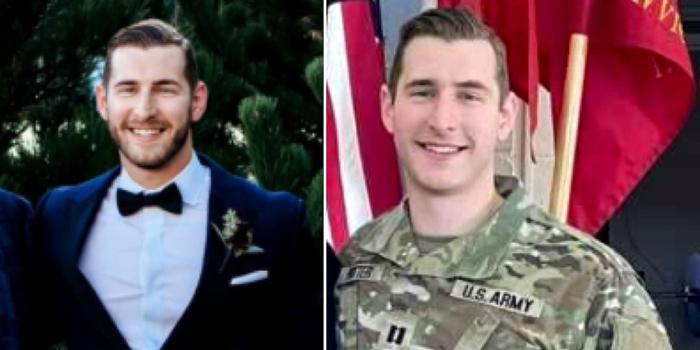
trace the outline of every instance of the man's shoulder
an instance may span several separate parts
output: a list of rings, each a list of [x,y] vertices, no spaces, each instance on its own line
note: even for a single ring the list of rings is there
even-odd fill
[[[348,265],[367,253],[361,247],[371,245],[371,246],[384,245],[386,241],[400,225],[402,220],[406,219],[402,204],[400,204],[361,226],[354,232],[341,252],[339,258],[343,265]]]
[[[115,167],[99,175],[76,184],[58,186],[49,190],[48,193],[50,193],[57,197],[66,198],[71,198],[75,197],[79,199],[86,196],[94,191],[106,188],[110,185],[112,180],[119,174],[119,167]]]
[[[563,223],[534,205],[529,211],[525,221],[516,234],[510,246],[512,259],[519,260],[529,264],[535,261],[542,261],[559,262],[554,264],[549,264],[544,268],[588,274],[606,279],[631,279],[636,281],[636,274],[630,264],[619,254],[610,247],[589,234]]]
[[[42,197],[37,207],[37,215],[42,215],[64,209],[68,201],[79,202],[90,197],[99,191],[106,191],[112,181],[118,174],[119,168],[115,167],[97,176],[80,183],[71,185],[66,185],[53,188],[46,192]]]
[[[244,198],[247,205],[260,210],[267,209],[278,210],[282,208],[295,208],[300,206],[302,202],[299,198],[288,192],[282,191],[271,191],[263,188],[257,184],[240,176],[230,173],[218,164],[207,158],[200,155],[203,159],[203,164],[210,168],[212,175],[212,194],[222,194],[226,193],[240,198]]]
[[[561,292],[585,296],[568,308],[586,308],[592,324],[602,329],[614,330],[616,339],[624,329],[648,332],[658,338],[655,345],[648,348],[666,348],[663,344],[667,342],[666,334],[655,307],[634,269],[621,255],[605,244],[588,234],[558,221],[540,210],[532,214],[520,230],[511,244],[510,260],[505,265],[514,272],[523,267],[522,271],[531,271],[531,275],[524,274],[511,276],[515,284],[521,285],[519,279],[526,279],[533,285],[552,289],[563,288]],[[525,266],[537,268],[528,270]],[[601,337],[609,337],[610,333]]]
[[[26,199],[18,195],[2,189],[0,189],[0,221],[9,220],[20,218],[26,218],[31,211],[31,205]]]
[[[275,231],[284,232],[296,229],[305,222],[305,214],[303,201],[291,193],[279,191],[270,191],[240,176],[231,173],[203,154],[198,154],[203,165],[209,168],[211,175],[211,196],[215,196],[215,202],[226,207],[233,208],[246,220],[253,222],[258,226],[270,228],[266,231]]]
[[[271,191],[263,188],[258,184],[236,175],[226,173],[226,181],[222,184],[226,187],[221,189],[229,190],[243,197],[252,204],[263,207],[276,204],[294,204],[300,200],[299,198],[288,192],[284,191]],[[221,188],[215,188],[216,192]]]

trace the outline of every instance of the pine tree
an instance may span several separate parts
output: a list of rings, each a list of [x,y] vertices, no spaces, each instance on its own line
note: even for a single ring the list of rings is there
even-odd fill
[[[292,142],[290,137],[284,133],[277,110],[278,100],[262,95],[254,95],[245,99],[240,103],[239,114],[243,124],[243,130],[247,140],[247,152],[251,162],[251,173],[255,174],[257,180],[262,186],[271,190],[290,190],[294,192],[306,194],[311,227],[314,234],[321,235],[322,225],[321,219],[322,213],[323,176],[322,169],[318,170],[312,181],[312,166],[309,152],[299,143]],[[317,103],[321,105],[322,77],[322,60],[319,56],[306,67],[306,80],[317,99]]]
[[[324,170],[322,166],[316,172],[311,182],[306,190],[306,195],[307,215],[309,219],[311,231],[316,237],[323,238],[323,208],[324,186]],[[323,104],[323,62],[322,58],[318,57],[307,66],[305,77],[318,103],[321,105]]]

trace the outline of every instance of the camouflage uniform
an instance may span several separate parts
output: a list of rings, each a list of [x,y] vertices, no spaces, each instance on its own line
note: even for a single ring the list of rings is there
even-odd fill
[[[604,244],[553,219],[525,198],[525,194],[514,179],[499,178],[497,187],[506,200],[491,218],[474,232],[457,238],[422,256],[416,246],[405,206],[401,205],[359,230],[340,256],[343,267],[335,292],[339,315],[340,340],[345,349],[670,349],[668,337],[653,304],[628,263]]]

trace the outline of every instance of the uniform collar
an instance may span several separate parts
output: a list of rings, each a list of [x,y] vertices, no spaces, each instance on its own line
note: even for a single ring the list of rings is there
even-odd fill
[[[446,278],[459,277],[476,280],[485,279],[492,276],[506,255],[511,241],[524,223],[531,204],[526,198],[524,191],[515,178],[498,176],[495,182],[498,191],[506,200],[493,215],[473,232],[458,237],[426,255],[421,256],[415,244],[411,226],[404,199],[402,204],[383,217],[380,221],[359,245],[360,249],[377,254],[395,263],[412,275],[422,275]]]
[[[176,177],[156,189],[150,190],[146,190],[132,179],[123,167],[119,176],[116,180],[117,187],[134,193],[143,192],[150,193],[159,191],[174,182],[177,186],[183,198],[183,202],[190,205],[197,205],[201,199],[204,188],[206,176],[206,169],[199,160],[197,154],[193,152],[192,156],[186,167],[182,169]]]

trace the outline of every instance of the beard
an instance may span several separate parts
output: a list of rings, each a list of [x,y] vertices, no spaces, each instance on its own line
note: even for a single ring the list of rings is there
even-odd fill
[[[159,144],[153,145],[147,149],[138,145],[129,142],[122,134],[131,132],[126,128],[108,122],[108,127],[112,140],[114,141],[120,152],[130,163],[140,168],[148,170],[155,170],[160,169],[167,165],[183,148],[191,132],[191,115],[188,115],[187,121],[181,125],[169,125],[175,130],[172,139],[164,140]]]

